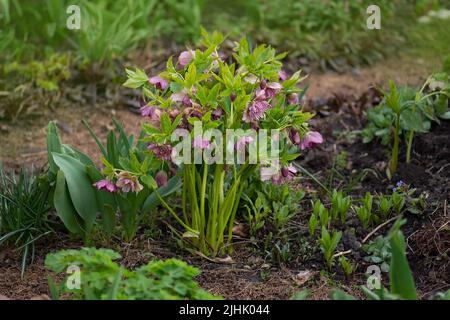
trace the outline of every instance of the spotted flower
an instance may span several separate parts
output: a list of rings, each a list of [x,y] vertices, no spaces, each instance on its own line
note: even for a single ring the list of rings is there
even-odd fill
[[[140,108],[141,115],[144,117],[146,117],[150,118],[151,121],[156,124],[159,124],[160,119],[161,115],[161,110],[154,106],[148,106],[148,105]]]
[[[265,111],[271,107],[269,103],[265,101],[254,101],[254,102],[250,104],[244,112],[243,117],[243,121],[247,122],[248,123],[255,121],[259,121],[260,119],[264,118],[265,114]]]
[[[123,192],[127,193],[128,192],[133,192],[137,193],[141,191],[143,187],[140,183],[138,177],[134,176],[130,173],[126,171],[123,171],[118,174],[118,179],[116,183],[117,188],[118,188]]]
[[[149,79],[149,83],[153,85],[158,89],[161,90],[165,90],[168,86],[168,80],[165,79],[159,76],[154,76]]]
[[[147,149],[152,152],[155,156],[156,157],[162,160],[169,161],[171,160],[172,150],[173,149],[171,145],[165,144],[152,143],[148,145]]]

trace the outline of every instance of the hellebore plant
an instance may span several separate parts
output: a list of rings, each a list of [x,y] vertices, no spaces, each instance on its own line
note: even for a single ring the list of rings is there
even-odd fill
[[[201,254],[214,257],[231,251],[232,232],[236,213],[243,191],[252,172],[260,169],[261,179],[279,183],[291,179],[297,171],[289,163],[298,156],[298,149],[306,149],[324,141],[319,133],[309,131],[307,121],[314,116],[299,109],[299,95],[303,91],[297,86],[302,80],[299,71],[288,78],[283,72],[281,60],[285,55],[275,53],[275,49],[262,45],[251,50],[245,38],[235,45],[233,56],[235,63],[225,63],[219,49],[224,37],[218,33],[209,34],[203,31],[202,50],[189,50],[181,53],[176,63],[170,57],[166,70],[150,78],[141,70],[127,70],[128,79],[124,85],[131,88],[142,89],[144,104],[141,111],[147,121],[142,126],[146,136],[144,140],[148,143],[148,155],[179,166],[183,183],[182,194],[182,215],[178,214],[168,203],[161,199],[161,203],[171,214],[183,230],[171,226],[172,230]]]

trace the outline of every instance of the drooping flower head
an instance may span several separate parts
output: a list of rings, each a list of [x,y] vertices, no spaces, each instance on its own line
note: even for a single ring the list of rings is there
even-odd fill
[[[269,83],[268,83],[265,89],[265,94],[268,99],[274,98],[278,92],[282,90],[283,87],[280,83],[276,82],[271,82]]]
[[[277,185],[281,184],[287,181],[292,180],[297,172],[296,168],[291,164],[288,165],[290,166],[284,167],[282,168],[280,173],[274,177],[272,179],[272,183],[273,183]]]
[[[254,102],[250,104],[244,112],[243,116],[243,120],[248,123],[255,121],[259,121],[260,119],[264,118],[265,114],[265,111],[271,107],[269,103],[266,101],[254,101]]]
[[[268,82],[264,80],[260,83],[260,87],[255,91],[255,100],[266,100],[274,98],[279,91],[283,88],[281,84],[274,82],[266,83]]]
[[[297,93],[292,93],[288,95],[287,100],[290,105],[295,105],[299,103],[299,98]]]
[[[149,79],[149,83],[153,85],[155,85],[156,88],[160,90],[165,90],[168,86],[168,80],[165,79],[159,76],[154,76]]]
[[[150,118],[151,121],[156,124],[159,124],[160,118],[162,113],[160,109],[154,106],[148,106],[148,105],[140,108],[141,115],[144,117],[146,117]]]
[[[148,145],[147,149],[152,152],[155,156],[156,157],[162,160],[169,161],[171,160],[172,149],[173,149],[171,145],[165,144],[152,143]]]
[[[130,173],[126,171],[123,171],[118,174],[118,179],[116,183],[117,189],[118,187],[121,191],[126,193],[131,191],[136,193],[140,192],[143,188],[143,187],[140,183],[138,177],[134,176]]]
[[[291,141],[294,145],[300,145],[301,141],[300,134],[298,130],[291,128],[289,131],[289,137]]]
[[[178,61],[181,66],[184,67],[190,63],[191,61],[195,56],[195,51],[191,50],[187,50],[189,51],[183,51],[179,56]]]
[[[117,189],[116,185],[112,182],[106,179],[104,179],[92,184],[99,190],[105,190],[112,193],[117,191]]]
[[[306,133],[300,143],[300,149],[303,150],[310,148],[313,148],[315,145],[323,143],[323,141],[324,141],[322,136],[319,132],[313,131],[309,131],[311,132]]]
[[[288,79],[288,75],[284,70],[280,70],[278,73],[278,76],[280,81],[284,81]]]
[[[168,176],[166,172],[162,170],[160,170],[155,176],[155,180],[158,186],[158,187],[162,187],[167,185],[168,181]]]

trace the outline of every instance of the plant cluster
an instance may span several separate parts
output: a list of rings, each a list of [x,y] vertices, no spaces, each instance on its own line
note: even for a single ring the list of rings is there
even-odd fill
[[[200,288],[193,278],[200,274],[199,270],[177,259],[159,260],[152,261],[132,272],[113,261],[121,258],[120,254],[108,249],[83,248],[79,250],[64,250],[47,255],[45,262],[46,267],[59,274],[65,272],[70,268],[77,267],[79,271],[70,273],[57,285],[53,279],[49,277],[49,285],[53,299],[67,298],[71,299],[98,300],[181,300],[187,299],[194,300],[205,300],[218,299]],[[68,287],[68,283],[74,284]]]
[[[363,142],[368,143],[376,138],[380,139],[382,144],[389,145],[393,139],[390,164],[387,172],[389,177],[393,176],[397,169],[400,140],[403,136],[406,141],[406,163],[410,162],[414,134],[429,132],[432,122],[440,123],[440,119],[450,119],[449,101],[450,93],[450,87],[449,76],[444,73],[431,75],[419,90],[408,87],[403,87],[399,88],[391,81],[389,85],[390,91],[385,93],[383,101],[376,107],[367,112],[368,125],[362,132]]]
[[[372,290],[363,285],[361,288],[369,300],[417,300],[418,297],[413,277],[406,256],[406,243],[403,234],[400,229],[406,220],[398,219],[392,227],[387,237],[391,250],[389,275],[390,289],[384,288],[380,283],[380,287]],[[335,289],[329,297],[334,300],[355,300],[355,298],[339,289]],[[439,293],[435,295],[436,299],[448,300],[450,297],[450,290],[445,293]],[[308,295],[308,291],[304,290],[296,294],[292,299],[306,299]]]
[[[102,175],[91,158],[75,148],[61,143],[55,124],[51,122],[48,126],[47,142],[49,169],[47,179],[53,187],[53,204],[57,214],[69,231],[80,236],[87,242],[91,241],[96,226],[100,226],[104,234],[109,238],[116,233],[117,222],[120,221],[121,230],[126,241],[130,241],[134,238],[144,213],[148,212],[159,204],[159,200],[153,191],[158,189],[161,196],[169,195],[179,187],[179,178],[174,178],[169,180],[167,175],[159,163],[148,157],[144,160],[145,145],[140,141],[136,142],[133,135],[127,136],[122,126],[115,122],[115,129],[108,133],[106,146],[104,146],[89,125],[85,122],[87,128],[95,140],[102,154],[105,167],[103,171],[111,175],[119,176],[117,184],[113,184],[108,180],[104,180]],[[132,178],[134,172],[138,172],[144,177],[141,184]],[[108,171],[114,164],[115,170]],[[152,176],[157,176],[157,182]],[[135,191],[141,191],[138,195]],[[106,190],[111,192],[102,192]]]
[[[382,194],[373,196],[370,192],[366,192],[363,198],[358,200],[350,196],[344,196],[343,192],[334,190],[331,195],[331,203],[328,209],[319,199],[312,203],[312,213],[309,220],[308,227],[310,236],[314,237],[317,229],[321,230],[321,234],[318,240],[326,262],[329,269],[334,265],[335,253],[343,232],[337,230],[338,224],[345,227],[345,223],[350,216],[354,216],[358,218],[363,228],[367,229],[371,224],[376,223],[378,224],[388,220],[393,215],[400,215],[405,212],[416,214],[420,214],[426,206],[422,196],[414,197],[415,189],[410,189],[403,181],[399,181],[390,196]],[[340,261],[341,266],[346,273],[353,269],[351,262],[341,258]],[[369,251],[373,253],[375,249],[371,248]]]
[[[14,172],[6,173],[0,163],[0,246],[7,244],[13,244],[18,250],[22,252],[22,276],[28,262],[34,260],[36,249],[36,242],[54,231],[55,222],[50,219],[49,212],[51,207],[48,203],[48,198],[50,191],[49,185],[39,180],[39,173],[34,171],[30,172],[22,169],[17,177]]]
[[[127,70],[128,78],[124,86],[142,90],[144,105],[140,110],[147,121],[141,126],[146,135],[143,140],[148,143],[147,157],[136,163],[142,164],[150,158],[157,158],[165,163],[178,165],[183,183],[182,194],[182,214],[181,218],[167,202],[161,201],[183,231],[171,228],[177,235],[203,254],[215,256],[231,249],[232,232],[235,218],[242,194],[248,184],[249,177],[258,169],[262,179],[278,183],[291,179],[297,170],[289,163],[299,155],[298,149],[306,149],[324,141],[320,134],[309,130],[308,121],[314,115],[302,111],[298,101],[301,90],[298,86],[302,79],[299,71],[288,77],[282,69],[281,59],[286,55],[276,54],[273,48],[262,45],[251,50],[245,38],[235,45],[233,56],[236,62],[229,64],[221,59],[220,45],[224,39],[220,33],[209,34],[203,31],[203,50],[189,50],[181,53],[176,64],[171,57],[167,63],[167,69],[158,75],[148,77],[141,69]],[[263,142],[255,135],[263,130],[277,133],[280,147],[278,159],[272,157],[272,142]],[[285,208],[274,205],[274,225],[280,229],[289,218],[290,212]],[[110,183],[121,178],[114,164],[104,162],[107,166],[103,172]],[[148,180],[147,176],[138,170],[129,179],[135,182],[136,188],[132,189],[138,196],[142,193],[138,186]],[[267,168],[272,166],[273,161],[279,161],[278,172],[271,173]],[[180,155],[179,145],[183,146],[182,155],[174,159],[173,155]],[[271,153],[259,151],[267,147]],[[228,135],[229,130],[235,130],[233,135]],[[198,126],[206,131],[197,131]]]

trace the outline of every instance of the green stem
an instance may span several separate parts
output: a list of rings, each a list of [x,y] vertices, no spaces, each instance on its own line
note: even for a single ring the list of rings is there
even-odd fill
[[[406,159],[406,163],[408,163],[409,164],[411,160],[411,154],[413,139],[414,135],[414,131],[412,129],[409,133],[407,144],[407,150]]]
[[[181,220],[178,216],[173,210],[163,199],[159,194],[157,190],[155,190],[155,193],[159,200],[163,205],[169,212],[187,231],[196,232],[196,231],[191,228]]]
[[[394,136],[394,146],[393,146],[391,159],[390,166],[390,179],[394,175],[397,170],[398,165],[398,161],[399,141],[399,134],[400,120],[400,116],[401,115],[397,114],[395,129]]]

